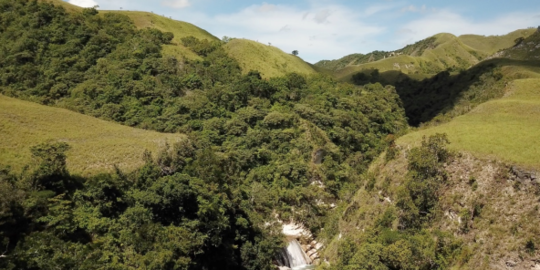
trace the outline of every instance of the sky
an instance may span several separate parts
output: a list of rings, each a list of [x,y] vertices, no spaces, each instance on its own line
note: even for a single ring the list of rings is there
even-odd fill
[[[540,26],[540,0],[454,0],[450,1],[430,0],[381,0],[377,1],[351,0],[302,0],[298,1],[270,0],[263,1],[251,0],[65,0],[75,5],[87,7],[98,5],[102,10],[127,10],[150,11],[177,20],[189,22],[203,28],[220,39],[224,36],[250,39],[277,47],[286,52],[299,51],[299,56],[311,64],[321,60],[337,59],[352,53],[368,53],[375,50],[393,51],[438,33],[444,32],[454,34],[503,35],[518,29]]]

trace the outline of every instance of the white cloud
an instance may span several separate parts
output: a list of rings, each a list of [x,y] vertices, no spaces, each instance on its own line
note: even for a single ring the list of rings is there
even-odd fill
[[[190,0],[170,0],[166,1],[162,1],[161,3],[162,5],[174,8],[183,8],[188,7],[192,4],[188,1]]]
[[[210,17],[203,14],[192,14],[183,18],[203,28],[210,29],[213,34],[219,37],[226,36],[256,40],[264,44],[270,43],[286,52],[298,50],[303,59],[311,63],[324,59],[336,59],[349,54],[365,50],[362,44],[365,40],[384,31],[384,28],[364,23],[361,17],[365,14],[359,14],[355,10],[339,5],[327,5],[300,9],[287,5],[277,5],[264,4],[260,5],[253,5],[231,14],[223,14]]]
[[[468,19],[456,13],[446,10],[440,10],[415,20],[408,22],[396,31],[397,35],[397,41],[400,46],[413,43],[417,41],[439,33],[451,33],[457,36],[465,34],[492,35],[502,35],[516,30],[525,28],[536,25],[540,22],[540,19],[534,17],[534,13],[511,13],[491,20],[475,21]]]
[[[420,12],[422,13],[428,11],[428,7],[427,9],[426,5],[422,5],[421,7],[417,7],[414,5],[411,5],[404,7],[400,10],[403,12]],[[435,9],[431,9],[432,11],[436,11]]]
[[[385,11],[393,9],[399,6],[401,4],[395,3],[392,3],[388,4],[379,4],[366,7],[363,12],[364,12],[365,15],[368,16],[374,15],[383,11]]]
[[[76,5],[82,7],[93,7],[99,4],[96,1],[92,0],[69,0],[68,2],[71,4]]]

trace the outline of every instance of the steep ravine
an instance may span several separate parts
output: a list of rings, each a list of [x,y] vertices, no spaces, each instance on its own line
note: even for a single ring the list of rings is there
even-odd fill
[[[454,269],[497,269],[540,270],[540,173],[494,160],[480,159],[467,153],[452,153],[452,155],[442,166],[445,177],[438,194],[438,202],[431,218],[424,230],[431,232],[437,231],[446,233],[455,239],[455,243],[459,243],[457,259],[447,267]],[[339,234],[325,248],[321,255],[321,259],[334,263],[340,256],[339,247],[344,238],[363,239],[361,235],[366,233],[392,207],[399,214],[400,209],[396,207],[399,187],[404,183],[408,171],[407,160],[410,150],[407,146],[401,146],[396,158],[387,162],[383,155],[371,165],[369,174],[373,179],[372,183],[367,182],[364,188],[360,189],[341,216],[339,223]],[[391,231],[400,231],[397,218],[391,222]]]

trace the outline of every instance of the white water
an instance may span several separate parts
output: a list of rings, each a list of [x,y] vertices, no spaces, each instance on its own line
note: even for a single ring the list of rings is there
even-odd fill
[[[285,266],[290,268],[293,270],[314,269],[315,268],[312,264],[311,260],[304,251],[301,246],[299,242],[295,239],[290,241],[286,249],[285,247],[279,255],[278,261],[281,266]]]

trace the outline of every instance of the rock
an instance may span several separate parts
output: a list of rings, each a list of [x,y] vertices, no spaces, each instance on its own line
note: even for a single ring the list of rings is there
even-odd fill
[[[313,247],[315,247],[316,246],[318,242],[314,240],[309,244]]]
[[[313,254],[317,253],[316,250],[312,250],[314,249],[307,251],[306,254],[311,257]]]
[[[316,251],[317,250],[320,250],[323,246],[323,244],[319,243],[318,242],[315,246]]]
[[[506,261],[506,264],[507,266],[512,268],[516,266],[517,264],[516,262],[509,260],[510,261]]]
[[[320,259],[315,259],[314,261],[313,259],[313,264],[317,266],[318,265],[320,265]]]

